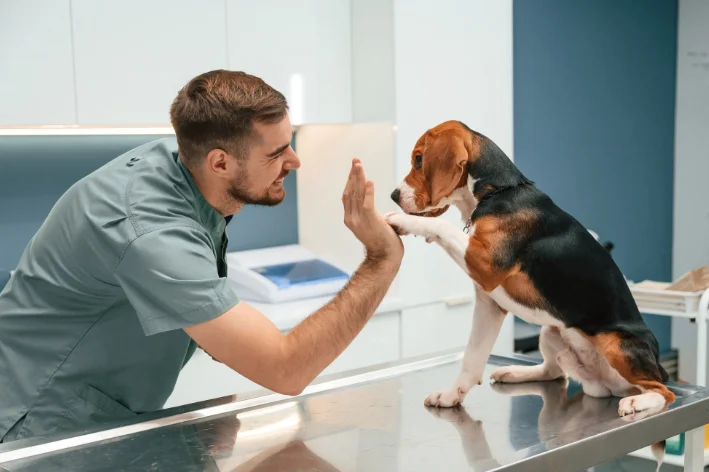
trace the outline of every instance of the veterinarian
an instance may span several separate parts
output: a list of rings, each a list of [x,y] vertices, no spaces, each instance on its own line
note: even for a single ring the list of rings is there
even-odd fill
[[[225,256],[227,246],[226,225],[246,204],[274,206],[285,198],[283,179],[301,164],[291,145],[292,131],[285,97],[258,78],[239,72],[215,70],[193,78],[178,94],[169,111],[178,146],[168,139],[148,143],[123,154],[77,183],[60,198],[24,252],[14,274],[0,295],[0,437],[4,442],[76,429],[161,409],[172,392],[180,372],[198,345],[219,361],[263,387],[287,395],[297,395],[350,344],[380,304],[398,270],[404,253],[401,240],[373,207],[374,187],[355,158],[342,198],[345,224],[365,247],[365,258],[343,291],[284,336],[267,317],[238,299],[227,283]],[[278,231],[280,222],[273,220],[273,231]]]

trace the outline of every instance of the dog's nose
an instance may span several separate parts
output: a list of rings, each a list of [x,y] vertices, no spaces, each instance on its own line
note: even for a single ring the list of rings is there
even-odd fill
[[[392,200],[396,203],[398,204],[399,203],[400,195],[400,191],[399,189],[395,189],[392,193],[391,196]]]

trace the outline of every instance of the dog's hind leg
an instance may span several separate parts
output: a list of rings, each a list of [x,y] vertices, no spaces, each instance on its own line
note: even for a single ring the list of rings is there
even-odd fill
[[[543,326],[540,335],[540,351],[543,357],[543,363],[533,366],[522,366],[514,365],[502,367],[494,371],[491,375],[491,379],[496,382],[507,383],[517,383],[554,380],[567,377],[557,361],[557,356],[561,351],[565,349],[564,342],[557,327],[549,326]]]

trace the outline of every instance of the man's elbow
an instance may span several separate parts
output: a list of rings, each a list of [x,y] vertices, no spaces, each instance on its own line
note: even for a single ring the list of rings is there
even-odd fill
[[[301,394],[305,389],[305,387],[297,387],[285,386],[285,388],[282,388],[275,392],[277,393],[288,396],[297,396]]]
[[[309,384],[310,382],[300,378],[289,378],[289,376],[283,376],[281,381],[277,382],[277,383],[272,390],[277,393],[289,396],[296,396],[301,394]]]

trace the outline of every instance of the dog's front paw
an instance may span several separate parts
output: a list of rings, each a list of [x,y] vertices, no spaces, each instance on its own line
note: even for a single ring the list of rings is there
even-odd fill
[[[465,394],[462,389],[458,388],[452,389],[442,390],[429,395],[424,402],[425,406],[449,408],[461,404]]]
[[[385,220],[395,231],[398,235],[403,236],[411,234],[407,227],[411,225],[407,223],[407,218],[409,215],[404,214],[395,212],[391,212],[384,215]]]
[[[388,213],[383,216],[388,224],[394,228],[399,235],[405,235],[422,236],[426,238],[428,242],[436,241],[438,237],[435,224],[435,220],[431,220],[424,217],[400,213]]]

